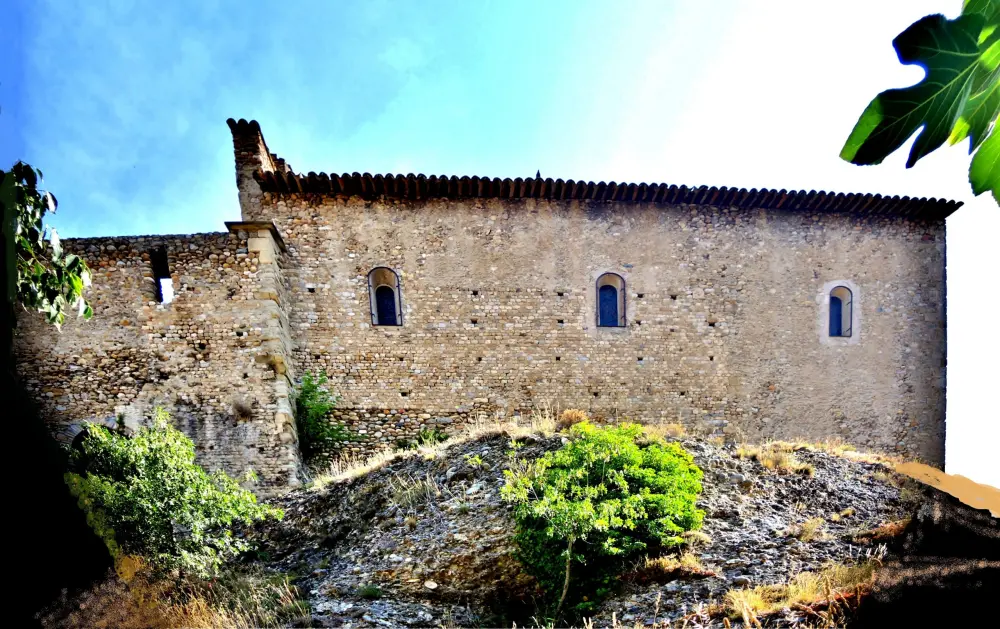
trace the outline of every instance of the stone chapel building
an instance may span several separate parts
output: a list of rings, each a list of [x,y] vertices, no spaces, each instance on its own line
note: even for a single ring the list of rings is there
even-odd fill
[[[67,322],[61,334],[29,314],[19,323],[17,345],[21,376],[57,429],[69,436],[81,420],[133,423],[153,405],[163,405],[194,440],[203,464],[235,473],[254,468],[265,489],[299,483],[300,470],[293,416],[294,385],[305,371],[324,371],[339,401],[335,416],[365,438],[348,447],[367,452],[416,435],[423,426],[449,430],[479,414],[519,414],[541,406],[583,408],[598,416],[739,430],[749,437],[838,437],[858,445],[905,453],[943,466],[945,419],[945,220],[960,202],[871,195],[542,179],[297,173],[267,147],[257,121],[231,120],[241,218],[219,233],[70,239],[63,246],[84,256],[93,271],[93,320]]]

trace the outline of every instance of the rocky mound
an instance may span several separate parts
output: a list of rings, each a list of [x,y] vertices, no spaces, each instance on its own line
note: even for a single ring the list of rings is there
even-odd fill
[[[443,448],[411,453],[356,477],[291,492],[278,501],[286,513],[284,520],[250,532],[261,544],[261,561],[268,569],[301,575],[296,583],[309,598],[314,626],[372,627],[439,626],[532,626],[534,583],[511,557],[514,522],[500,495],[511,435],[496,432]],[[700,439],[680,439],[705,474],[699,506],[707,512],[702,532],[709,537],[689,549],[705,568],[669,582],[626,579],[619,594],[603,603],[592,626],[612,626],[612,618],[631,626],[679,618],[706,604],[720,601],[730,589],[785,581],[794,574],[819,569],[829,561],[843,562],[859,556],[858,541],[879,541],[858,533],[902,518],[907,514],[898,479],[882,465],[812,449],[793,452],[800,463],[810,466],[812,473],[780,473],[741,453],[735,445]],[[562,437],[521,436],[520,457],[535,457],[562,444]],[[792,624],[797,620],[790,611],[787,619],[771,618],[771,625]]]

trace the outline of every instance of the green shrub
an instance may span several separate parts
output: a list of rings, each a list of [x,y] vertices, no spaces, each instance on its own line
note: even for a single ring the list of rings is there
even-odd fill
[[[281,510],[258,503],[255,495],[221,470],[210,474],[194,462],[195,450],[192,441],[168,424],[169,414],[157,408],[151,426],[140,428],[133,437],[128,437],[97,425],[86,425],[87,435],[70,455],[70,469],[64,478],[87,516],[88,522],[116,560],[125,556],[142,556],[155,567],[179,567],[203,575],[214,572],[224,560],[248,549],[248,542],[233,535],[232,526],[272,517],[282,518]]]
[[[394,440],[394,449],[399,450],[411,450],[416,448],[417,446],[416,442],[403,438],[398,438]]]
[[[694,506],[701,487],[702,472],[679,444],[644,436],[642,427],[631,423],[601,429],[584,420],[569,428],[570,441],[558,450],[547,453],[535,462],[517,460],[515,451],[500,495],[514,505],[517,549],[515,555],[546,593],[552,620],[557,620],[565,601],[577,613],[590,612],[601,598],[605,597],[627,566],[645,555],[654,556],[683,542],[682,532],[699,528],[704,514]]]
[[[367,584],[362,586],[358,589],[357,594],[361,599],[373,600],[382,598],[385,595],[379,586],[372,584]]]
[[[449,437],[448,434],[436,428],[422,428],[417,435],[416,444],[425,446],[432,445],[446,441]]]
[[[419,432],[415,439],[411,440],[403,438],[399,438],[394,441],[394,447],[398,450],[413,450],[423,446],[432,446],[445,441],[449,438],[448,434],[436,428],[422,428]]]
[[[337,401],[324,386],[327,382],[327,376],[323,371],[315,375],[311,372],[306,372],[303,377],[296,395],[296,420],[300,451],[307,462],[311,462],[319,455],[342,442],[350,440],[354,437],[343,424],[334,424],[329,421],[329,416]]]

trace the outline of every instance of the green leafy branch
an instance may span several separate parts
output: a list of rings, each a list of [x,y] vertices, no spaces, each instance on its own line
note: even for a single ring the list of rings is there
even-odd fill
[[[1000,135],[993,133],[1000,106],[1000,0],[964,0],[962,14],[952,21],[939,14],[926,16],[911,25],[892,41],[901,64],[916,64],[926,70],[923,81],[909,87],[885,90],[874,98],[859,118],[840,154],[843,159],[858,165],[878,164],[895,151],[916,131],[921,129],[910,151],[906,165],[909,169],[920,159],[947,142],[952,145],[969,138],[970,153],[975,153],[970,166],[969,177],[973,192],[977,195],[989,190],[1000,204]]]
[[[321,370],[316,373],[306,371],[296,392],[296,416],[299,445],[303,456],[307,462],[314,461],[318,456],[327,452],[338,444],[356,438],[343,424],[331,423],[329,417],[337,402],[338,398],[330,393],[325,386],[328,381],[326,373]]]
[[[250,549],[250,542],[236,532],[240,526],[267,519],[281,519],[282,510],[258,502],[254,494],[222,471],[208,472],[195,462],[194,442],[170,425],[167,412],[157,407],[150,425],[141,427],[130,437],[95,424],[87,424],[85,438],[70,453],[70,468],[64,477],[93,530],[105,543],[115,560],[128,556],[142,556],[156,566],[165,568],[178,567],[203,575],[215,573],[223,562]],[[252,481],[255,477],[249,472],[242,481]]]
[[[90,284],[90,271],[83,259],[74,254],[65,254],[54,229],[50,235],[42,224],[46,212],[56,212],[56,198],[50,192],[38,190],[37,184],[42,177],[41,171],[19,161],[8,172],[0,171],[0,206],[6,258],[4,262],[8,288],[6,304],[11,305],[18,301],[26,308],[45,313],[48,322],[60,327],[69,311],[76,308],[78,316],[89,319],[94,312],[82,294]]]

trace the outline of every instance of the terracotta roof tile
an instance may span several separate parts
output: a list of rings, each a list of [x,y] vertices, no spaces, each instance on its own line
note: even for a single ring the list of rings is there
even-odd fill
[[[846,212],[870,215],[889,215],[928,220],[942,220],[960,207],[962,202],[933,198],[919,198],[819,191],[797,191],[719,187],[693,187],[651,183],[590,182],[547,178],[505,179],[471,176],[455,176],[352,173],[319,173],[297,174],[281,159],[271,153],[272,161],[280,167],[273,171],[258,169],[253,174],[263,191],[277,193],[307,193],[392,199],[418,200],[436,198],[502,198],[567,199],[627,203],[699,204],[723,208],[766,209],[820,213]],[[261,134],[258,122],[241,120],[229,122],[234,135]]]

